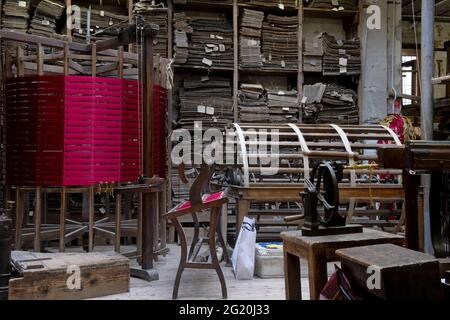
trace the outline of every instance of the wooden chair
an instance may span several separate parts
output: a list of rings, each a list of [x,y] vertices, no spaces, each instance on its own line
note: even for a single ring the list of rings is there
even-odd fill
[[[227,292],[225,279],[218,260],[216,250],[216,233],[224,254],[226,261],[229,262],[229,258],[227,252],[225,242],[221,233],[220,224],[221,207],[228,202],[227,194],[227,190],[223,190],[212,192],[209,187],[210,180],[214,172],[214,168],[206,164],[202,164],[199,174],[191,186],[189,196],[189,200],[183,202],[169,211],[165,216],[175,227],[179,236],[181,244],[181,253],[180,262],[175,280],[173,292],[173,299],[177,299],[181,276],[185,268],[198,269],[214,269],[219,277],[223,298],[227,299]],[[209,235],[207,241],[209,246],[211,261],[206,263],[200,262],[195,262],[196,254],[199,250],[198,248],[207,239],[199,239],[199,227],[197,213],[206,210],[210,210],[210,222]],[[178,218],[189,214],[192,215],[194,223],[194,237],[188,254],[188,246],[185,233],[181,224]],[[178,168],[183,180],[184,166],[183,165]]]

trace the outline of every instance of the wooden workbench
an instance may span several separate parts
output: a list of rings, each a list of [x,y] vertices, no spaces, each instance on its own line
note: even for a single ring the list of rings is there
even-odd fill
[[[302,236],[302,231],[293,231],[280,233],[283,241],[284,251],[285,285],[286,300],[301,300],[300,262],[300,258],[305,258],[308,262],[308,268],[311,300],[318,300],[321,291],[327,282],[327,263],[340,260],[334,252],[339,249],[370,245],[390,243],[402,246],[405,239],[401,236],[366,228],[362,233],[312,237]]]

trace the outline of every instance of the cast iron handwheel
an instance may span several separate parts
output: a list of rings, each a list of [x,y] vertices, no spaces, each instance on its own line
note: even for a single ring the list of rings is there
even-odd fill
[[[318,216],[320,224],[326,226],[339,219],[339,192],[338,183],[335,171],[330,164],[326,163],[320,163],[313,169],[311,179],[312,182],[316,181],[315,186],[317,194],[319,195],[319,200],[321,201],[324,207],[324,212],[318,212]],[[324,198],[320,199],[320,195]]]

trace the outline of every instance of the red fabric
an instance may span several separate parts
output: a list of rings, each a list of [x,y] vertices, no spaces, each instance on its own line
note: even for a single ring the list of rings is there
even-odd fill
[[[140,118],[141,106],[138,94],[138,81],[112,78],[77,76],[58,76],[32,76],[9,79],[6,84],[7,137],[7,183],[12,185],[65,186],[90,185],[102,182],[115,182],[136,180],[140,172]]]
[[[212,202],[219,200],[223,198],[225,194],[225,191],[221,191],[214,193],[210,194],[206,194],[202,196],[202,203],[206,205]],[[192,201],[188,200],[181,203],[173,209],[177,212],[188,209],[191,207],[191,202]]]

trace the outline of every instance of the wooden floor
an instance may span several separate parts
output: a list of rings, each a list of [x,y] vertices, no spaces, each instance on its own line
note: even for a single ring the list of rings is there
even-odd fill
[[[165,257],[161,257],[155,265],[155,269],[159,272],[159,281],[147,282],[135,278],[131,278],[130,292],[128,293],[104,297],[97,299],[128,300],[170,300],[172,297],[172,291],[175,277],[179,261],[180,247],[176,245],[169,245],[170,253]],[[284,278],[268,279],[255,278],[247,281],[236,280],[231,267],[226,267],[224,262],[220,263],[226,279],[229,300],[285,300],[284,287]],[[179,300],[188,299],[192,300],[213,299],[211,300],[221,299],[221,291],[219,282],[214,270],[191,270],[187,269],[183,274],[179,292]],[[306,261],[302,261],[302,289],[303,299],[309,299],[309,290],[306,265]],[[97,248],[98,251],[103,251],[107,248]],[[134,260],[131,264],[135,264]]]

